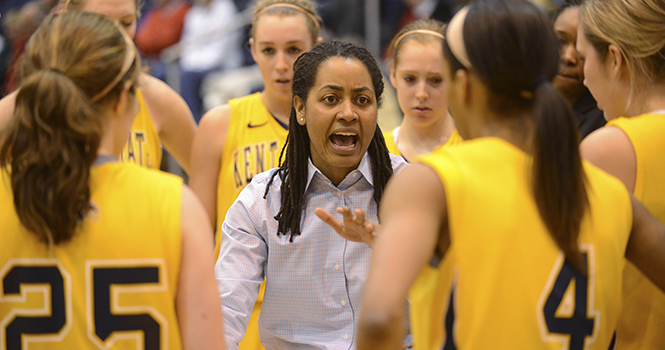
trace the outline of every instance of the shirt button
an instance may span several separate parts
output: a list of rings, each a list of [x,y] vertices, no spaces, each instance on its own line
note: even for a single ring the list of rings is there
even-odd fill
[[[348,340],[349,337],[348,334],[345,334],[343,337],[344,340]]]
[[[342,307],[343,306],[347,305],[346,304],[346,303],[343,299],[341,302]]]
[[[341,267],[337,264],[334,266],[335,270],[339,270],[340,268]]]

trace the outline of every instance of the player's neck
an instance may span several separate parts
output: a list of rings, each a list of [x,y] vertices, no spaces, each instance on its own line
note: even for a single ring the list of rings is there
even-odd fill
[[[270,113],[277,119],[281,122],[287,125],[289,124],[290,115],[292,103],[290,99],[282,99],[275,96],[267,91],[263,91],[261,94],[261,99],[263,103]]]

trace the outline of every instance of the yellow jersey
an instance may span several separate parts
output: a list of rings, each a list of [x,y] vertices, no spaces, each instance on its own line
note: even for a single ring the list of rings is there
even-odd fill
[[[244,187],[259,173],[279,166],[280,153],[288,135],[288,130],[278,122],[267,109],[261,100],[261,93],[256,93],[251,95],[229,100],[231,115],[226,138],[223,150],[217,188],[217,193],[216,256],[219,252],[219,235],[222,223],[228,210]]]
[[[599,349],[606,350],[614,340],[615,328],[620,308],[622,274],[625,250],[632,224],[632,208],[629,195],[622,183],[588,163],[583,164],[588,180],[587,191],[590,203],[590,211],[583,220],[578,242],[588,270],[587,278],[568,263],[547,230],[539,214],[530,186],[531,157],[500,138],[480,138],[450,148],[444,147],[418,160],[434,169],[440,177],[446,193],[451,243],[445,258],[452,261],[424,268],[410,290],[412,329],[415,349]]]
[[[160,170],[162,155],[162,150],[161,141],[154,122],[143,98],[141,90],[137,88],[136,93],[136,97],[139,104],[139,109],[132,125],[128,142],[121,153],[120,160],[137,164],[143,167]]]
[[[393,154],[397,155],[401,157],[402,156],[397,146],[397,137],[400,126],[390,131],[382,133],[383,134],[388,151]],[[436,148],[452,145],[460,144],[463,140],[456,129],[455,129],[446,142],[442,145]]]
[[[80,224],[80,229],[71,241],[54,246],[50,249],[22,226],[14,209],[13,196],[8,173],[2,170],[0,188],[0,281],[0,349],[67,349],[181,349],[181,338],[175,310],[175,301],[181,261],[181,226],[182,180],[175,176],[143,169],[135,165],[115,162],[92,167],[90,180],[91,202],[94,208]]]
[[[262,102],[260,92],[243,97],[229,100],[230,110],[230,120],[222,155],[217,191],[217,222],[215,232],[215,257],[219,256],[220,248],[221,226],[224,220],[226,213],[241,191],[252,179],[256,175],[262,172],[279,166],[279,159],[282,148],[286,141],[288,130],[275,119]],[[259,350],[263,348],[260,342],[258,327],[258,320],[265,289],[265,283],[263,283],[251,316],[244,339],[239,345],[240,350]]]
[[[665,111],[628,118],[621,118],[611,121],[606,125],[618,127],[629,137],[636,154],[636,178],[634,196],[643,203],[655,218],[665,224],[665,186],[662,182],[665,178],[665,140],[662,135],[665,130]],[[665,295],[642,274],[632,263],[627,263],[624,273],[624,306],[617,330],[617,349],[665,349]]]

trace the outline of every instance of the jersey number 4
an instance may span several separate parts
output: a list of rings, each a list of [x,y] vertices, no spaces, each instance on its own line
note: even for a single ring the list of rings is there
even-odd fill
[[[567,349],[574,350],[584,350],[586,338],[593,335],[596,320],[588,315],[589,309],[588,296],[589,283],[588,278],[567,261],[563,261],[563,264],[556,264],[561,267],[553,282],[550,280],[548,288],[541,297],[542,313],[539,318],[544,321],[547,330],[544,335],[545,341],[562,342],[567,343]],[[590,273],[587,253],[583,253],[583,260],[586,270]],[[546,297],[543,304],[542,297]]]
[[[0,291],[0,301],[10,301],[25,302],[29,291],[44,294],[44,305],[42,309],[13,309],[0,323],[0,349],[15,350],[26,348],[30,342],[56,342],[64,340],[71,326],[71,284],[68,272],[58,263],[38,265],[13,264],[10,262],[1,272],[2,285]],[[87,294],[92,295],[89,313],[93,324],[88,326],[88,336],[99,348],[106,348],[113,333],[125,331],[143,331],[143,349],[160,349],[162,337],[161,325],[148,313],[138,313],[117,315],[112,313],[112,286],[125,286],[160,283],[160,266],[130,267],[89,266]]]

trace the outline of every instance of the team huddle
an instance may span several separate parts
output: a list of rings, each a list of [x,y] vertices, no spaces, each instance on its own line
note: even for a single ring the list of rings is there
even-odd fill
[[[419,19],[403,27],[389,44],[389,79],[404,118],[396,129],[382,131],[376,123],[386,87],[378,60],[362,45],[321,38],[322,21],[311,0],[260,0],[255,6],[248,45],[263,80],[263,90],[210,109],[197,126],[183,99],[166,84],[144,73],[133,39],[140,7],[139,0],[64,0],[30,38],[21,63],[18,88],[0,101],[0,349],[665,349],[665,156],[665,30],[665,3],[661,0],[566,0],[551,17],[529,0],[471,0],[445,24],[433,19]],[[164,146],[189,176],[188,180],[158,170]]]

